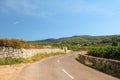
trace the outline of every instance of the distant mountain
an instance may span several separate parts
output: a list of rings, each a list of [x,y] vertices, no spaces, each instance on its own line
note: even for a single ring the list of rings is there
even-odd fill
[[[58,39],[51,38],[49,39],[41,40],[37,40],[34,42],[53,42],[57,40]]]
[[[95,44],[110,44],[112,40],[113,36],[114,37],[118,40],[116,41],[120,43],[120,35],[115,35],[101,36],[94,36],[86,35],[82,35],[78,36],[80,35],[74,35],[76,36],[69,37],[65,37],[57,39],[52,38],[43,40],[37,40],[32,42],[37,43],[43,44],[41,43],[46,44],[67,44],[74,45],[81,44],[79,45],[88,44],[90,45]]]
[[[87,36],[91,36],[89,35],[75,35],[71,37],[80,37],[85,36],[83,37]]]

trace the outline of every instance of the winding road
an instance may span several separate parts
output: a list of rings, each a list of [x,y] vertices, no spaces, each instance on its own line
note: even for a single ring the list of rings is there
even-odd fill
[[[116,78],[103,73],[95,70],[95,69],[90,68],[76,61],[74,57],[76,55],[74,54],[69,54],[71,55],[67,55],[61,56],[51,57],[47,59],[45,59],[41,61],[31,64],[23,68],[23,69],[19,75],[17,76],[15,80],[120,80]]]

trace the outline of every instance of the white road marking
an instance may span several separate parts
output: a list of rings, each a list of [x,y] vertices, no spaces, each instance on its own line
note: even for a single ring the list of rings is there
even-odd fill
[[[74,79],[74,77],[69,74],[65,69],[62,69],[62,71],[66,74],[72,79]]]
[[[57,62],[59,63],[60,61],[58,58]]]

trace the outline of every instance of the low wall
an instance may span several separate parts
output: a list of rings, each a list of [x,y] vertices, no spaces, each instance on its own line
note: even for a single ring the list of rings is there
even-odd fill
[[[9,57],[14,58],[25,58],[30,57],[39,53],[43,54],[44,53],[48,53],[46,54],[50,53],[63,52],[65,52],[61,49],[14,49],[10,47],[0,47],[0,58],[5,58]]]
[[[106,73],[116,77],[120,78],[120,61],[116,60],[101,58],[95,57],[82,54],[78,54],[78,56],[76,58],[77,60],[86,65],[99,70]]]

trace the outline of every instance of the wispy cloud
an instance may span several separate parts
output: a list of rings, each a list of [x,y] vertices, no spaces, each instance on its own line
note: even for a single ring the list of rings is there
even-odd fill
[[[112,11],[112,10],[102,6],[103,5],[95,4],[88,3],[84,0],[77,0],[72,2],[70,1],[53,1],[55,2],[51,1],[53,2],[49,1],[47,2],[43,1],[44,3],[48,3],[47,5],[39,4],[41,1],[41,0],[40,1],[36,0],[37,1],[27,0],[2,0],[0,6],[0,11],[4,13],[6,13],[13,12],[13,11],[19,14],[21,14],[33,16],[38,16],[42,17],[51,16],[57,13],[62,13],[66,12],[71,13],[93,13],[105,15],[113,15],[117,12]]]
[[[117,11],[114,11],[111,9],[107,7],[100,5],[102,4],[97,3],[95,4],[89,3],[83,0],[81,0],[77,3],[72,3],[68,5],[67,4],[62,7],[62,9],[69,12],[78,13],[83,13],[92,14],[90,13],[98,14],[111,16],[117,13],[115,12]]]
[[[1,2],[2,4],[0,7],[0,11],[3,12],[7,13],[8,11],[8,13],[13,11],[17,13],[33,16],[42,16],[43,17],[51,15],[51,13],[47,12],[40,11],[39,7],[40,9],[39,5],[35,4],[33,0],[33,2],[30,0],[5,0]]]

